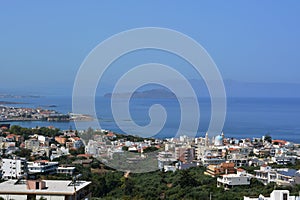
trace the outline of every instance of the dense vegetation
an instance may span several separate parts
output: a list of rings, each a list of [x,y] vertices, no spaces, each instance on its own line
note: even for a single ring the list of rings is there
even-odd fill
[[[145,140],[145,138],[137,136],[129,135],[126,134],[122,134],[114,133],[115,136],[116,137],[111,139],[112,141],[121,140],[136,142],[141,142]],[[109,134],[107,133],[109,132],[102,132],[104,133],[97,131],[93,130],[92,128],[88,128],[86,131],[78,135],[87,142],[88,140],[93,139],[95,135]],[[155,141],[154,140],[156,139],[151,138],[147,138],[147,140]]]
[[[34,129],[22,127],[17,125],[12,125],[9,130],[7,131],[14,134],[23,136],[25,140],[29,139],[29,136],[36,134],[40,135],[49,136],[47,137],[52,137],[56,136],[60,134],[60,130],[56,128],[57,129],[51,129],[46,127],[36,128]]]
[[[192,168],[185,170],[163,173],[165,172],[158,171],[147,173],[134,174],[130,173],[127,177],[124,172],[115,171],[107,167],[95,159],[89,166],[77,165],[76,164],[77,172],[82,174],[81,180],[85,180],[92,181],[91,187],[93,199],[95,200],[132,199],[171,199],[197,199],[206,200],[210,199],[217,200],[242,200],[244,196],[257,196],[260,194],[267,196],[275,189],[281,189],[274,184],[270,184],[266,186],[254,179],[251,180],[251,186],[242,186],[236,187],[228,191],[224,191],[224,188],[216,188],[216,178],[213,178],[204,174],[205,168],[201,167]],[[292,195],[298,195],[298,191],[300,190],[300,185],[296,185],[298,186],[285,188],[290,190]],[[66,156],[65,158],[58,160],[62,163],[66,164],[73,161],[75,158],[68,159]],[[46,178],[54,179],[52,178],[64,179],[71,178],[62,176],[56,177],[51,176]]]

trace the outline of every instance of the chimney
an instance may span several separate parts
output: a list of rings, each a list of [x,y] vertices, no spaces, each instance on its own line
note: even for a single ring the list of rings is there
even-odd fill
[[[46,182],[41,180],[27,180],[26,185],[27,183],[27,189],[32,190],[41,190],[46,188]]]

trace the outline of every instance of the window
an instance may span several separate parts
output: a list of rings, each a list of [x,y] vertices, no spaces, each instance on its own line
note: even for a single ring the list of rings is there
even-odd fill
[[[36,182],[36,189],[39,189],[39,182]]]
[[[32,194],[31,195],[27,195],[27,200],[32,200],[36,199],[36,195]]]
[[[283,200],[288,200],[288,194],[287,193],[283,193]]]

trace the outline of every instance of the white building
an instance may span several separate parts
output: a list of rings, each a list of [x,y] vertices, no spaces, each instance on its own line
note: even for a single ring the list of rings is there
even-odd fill
[[[58,167],[57,170],[57,174],[66,174],[73,175],[75,171],[75,167]]]
[[[249,164],[248,159],[249,151],[251,151],[247,148],[236,146],[235,146],[228,148],[228,150],[227,161],[235,163],[235,166],[237,167],[248,166]]]
[[[170,165],[164,165],[163,168],[164,172],[166,172],[170,171],[175,172],[177,168],[176,166]]]
[[[276,170],[277,172],[276,184],[282,186],[290,186],[296,184],[300,184],[300,171],[298,171],[294,169],[282,168],[284,169],[278,169]]]
[[[255,177],[265,185],[270,184],[268,183],[274,182],[278,185],[285,186],[289,186],[300,183],[300,171],[298,171],[294,169],[283,168],[277,169],[273,169],[269,166],[264,165],[262,166],[261,166],[260,170],[255,170]]]
[[[174,157],[174,156],[172,152],[162,151],[164,152],[159,152],[158,157],[158,167],[160,170],[169,171],[171,171],[169,169],[172,165],[170,165],[178,160]],[[166,170],[165,166],[168,166]],[[173,167],[172,169],[171,172],[172,170],[173,172]]]
[[[0,183],[0,196],[4,199],[24,200],[25,199],[38,199],[43,198],[47,200],[91,200],[91,193],[89,189],[91,182],[83,181],[79,181],[74,184],[72,181],[52,180],[21,180],[17,181],[13,180],[10,180]]]
[[[224,137],[222,132],[222,135],[217,135],[214,140],[214,145],[217,146],[223,146],[223,141]]]
[[[296,162],[297,156],[292,156],[284,155],[280,155],[282,156],[278,156],[272,157],[272,161],[279,165],[286,165],[290,164],[294,165]]]
[[[276,182],[277,174],[276,170],[272,169],[270,166],[264,165],[262,166],[261,166],[259,170],[254,170],[255,172],[255,178],[262,182],[265,186],[266,185],[272,182]]]
[[[40,146],[40,142],[36,139],[28,139],[30,140],[26,140],[25,143],[25,148],[28,149],[32,150],[34,152],[38,150]]]
[[[222,157],[222,148],[209,148],[198,146],[198,148],[196,150],[197,155],[197,159],[201,162],[203,166],[213,165],[217,165],[222,163],[226,161],[225,158]]]
[[[20,158],[11,159],[7,159],[3,158],[2,160],[2,164],[1,168],[2,176],[4,179],[16,179],[24,175],[27,171],[27,164],[26,159]]]
[[[89,140],[89,141],[86,147],[85,148],[85,153],[93,155],[98,155],[98,147],[99,149],[98,144],[98,142],[93,140]]]
[[[244,200],[300,200],[300,197],[292,196],[289,195],[289,191],[287,190],[274,190],[270,195],[270,197],[264,197],[263,195],[259,195],[259,197],[257,198],[253,198],[244,196]]]
[[[217,187],[224,186],[225,189],[227,189],[231,188],[235,186],[248,185],[250,185],[251,176],[247,175],[245,171],[238,171],[237,174],[226,174],[222,175],[220,178],[217,178]]]
[[[58,147],[60,148],[55,148],[55,150],[52,150],[51,153],[50,160],[52,160],[56,158],[58,158],[64,155],[69,155],[69,149],[64,147]]]
[[[28,163],[28,171],[31,173],[36,173],[51,174],[56,173],[57,169],[59,165],[58,162],[50,162],[42,160],[41,161],[29,162]]]

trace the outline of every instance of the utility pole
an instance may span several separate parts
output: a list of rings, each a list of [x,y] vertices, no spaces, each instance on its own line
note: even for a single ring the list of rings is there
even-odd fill
[[[212,200],[212,193],[210,191],[210,200]]]

